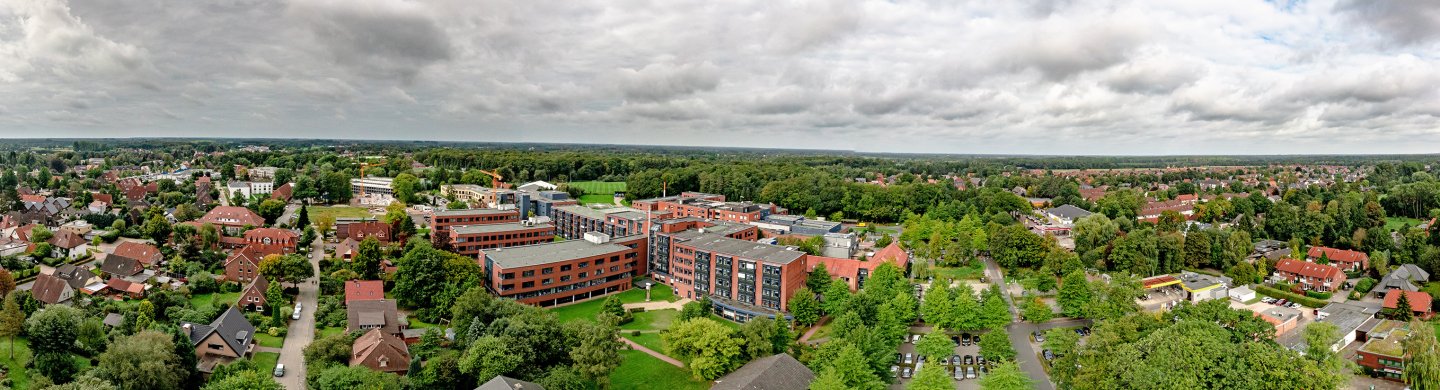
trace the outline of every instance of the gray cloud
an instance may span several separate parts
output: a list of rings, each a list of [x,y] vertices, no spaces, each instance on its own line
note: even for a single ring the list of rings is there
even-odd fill
[[[1413,44],[1433,41],[1440,36],[1440,2],[1429,0],[1339,0],[1334,7],[1335,12],[1346,15],[1351,22],[1371,28],[1397,43],[1404,44]]]
[[[449,37],[424,7],[415,3],[392,1],[297,0],[291,4],[290,15],[308,28],[314,37],[333,58],[336,65],[354,67],[381,75],[410,80],[425,66],[451,59],[451,43]]]
[[[621,92],[626,99],[642,101],[662,101],[703,91],[714,90],[720,83],[720,69],[711,63],[690,63],[677,65],[665,63],[649,64],[641,69],[621,69],[619,75]]]

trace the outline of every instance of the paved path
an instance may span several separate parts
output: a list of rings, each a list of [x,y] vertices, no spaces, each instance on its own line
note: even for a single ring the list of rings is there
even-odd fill
[[[276,353],[278,354],[283,352],[281,348],[265,347],[257,345],[254,350],[257,352],[263,352]]]
[[[277,379],[286,389],[295,390],[306,390],[305,380],[306,372],[302,350],[314,340],[315,332],[315,319],[314,314],[317,307],[318,295],[318,277],[313,277],[301,283],[299,287],[299,300],[302,304],[302,314],[300,320],[291,321],[278,362],[286,366],[286,376]],[[310,260],[318,276],[319,262],[324,253],[322,240],[315,240],[314,247],[311,252]]]
[[[683,368],[684,364],[680,361],[645,347],[621,336],[619,339],[636,350],[646,353],[674,366]]]
[[[674,302],[662,301],[639,302],[623,304],[622,307],[626,309],[639,308],[643,308],[647,311],[670,309],[681,310],[685,304],[691,302],[691,300],[682,298]]]
[[[805,343],[824,325],[829,322],[829,316],[823,317],[813,326],[802,335],[796,342]]]

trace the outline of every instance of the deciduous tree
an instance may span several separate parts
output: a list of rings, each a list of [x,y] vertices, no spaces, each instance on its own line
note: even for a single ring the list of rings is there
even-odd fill
[[[96,368],[97,376],[115,383],[122,389],[159,389],[179,389],[186,375],[186,370],[179,365],[180,357],[175,355],[173,342],[168,334],[146,330],[133,335],[119,338],[99,357],[99,363]]]
[[[787,303],[788,308],[797,323],[807,326],[813,325],[817,323],[821,315],[820,303],[815,297],[814,292],[807,287],[800,287],[794,294]]]

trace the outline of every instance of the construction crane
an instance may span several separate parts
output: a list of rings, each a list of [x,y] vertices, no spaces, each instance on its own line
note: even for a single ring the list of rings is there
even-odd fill
[[[366,168],[373,166],[378,166],[383,165],[388,162],[382,159],[380,162],[373,163],[367,162],[359,162],[359,178],[362,179],[366,178],[365,172]],[[365,196],[365,186],[360,186],[359,189],[360,193],[359,194],[360,198]]]
[[[492,177],[492,189],[509,189],[511,185],[503,182],[503,176],[495,172],[481,169],[475,169],[478,171],[486,174]]]

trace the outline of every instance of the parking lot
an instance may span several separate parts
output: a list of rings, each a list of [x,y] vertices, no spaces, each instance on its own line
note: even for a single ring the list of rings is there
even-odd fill
[[[975,340],[979,339],[977,333],[968,333],[973,340],[969,345],[962,345],[958,342],[950,359],[959,359],[959,364],[955,364],[947,360],[943,362],[919,361],[920,357],[916,354],[913,340],[930,332],[930,327],[917,327],[910,328],[910,338],[900,345],[899,349],[900,359],[893,367],[897,372],[895,376],[897,379],[896,383],[890,386],[891,389],[904,389],[911,379],[901,375],[908,369],[912,378],[917,372],[919,366],[939,363],[944,365],[958,389],[979,389],[978,380],[993,366],[979,364],[979,348]],[[955,367],[960,367],[962,379],[955,379]],[[968,370],[974,370],[974,378],[966,378]],[[909,363],[906,363],[906,353],[910,358]],[[969,364],[965,364],[967,356],[970,357]]]
[[[1185,291],[1177,286],[1168,286],[1145,291],[1146,295],[1139,303],[1143,310],[1148,311],[1164,311],[1185,300]]]

